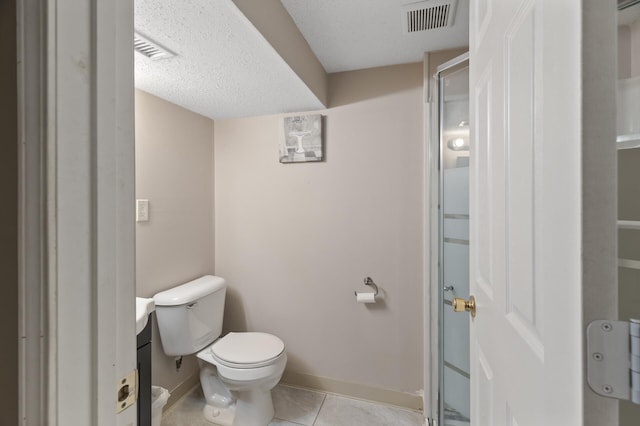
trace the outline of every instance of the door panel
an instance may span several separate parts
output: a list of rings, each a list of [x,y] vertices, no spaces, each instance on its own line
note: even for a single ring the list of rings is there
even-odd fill
[[[582,425],[581,394],[582,390],[581,311],[579,304],[558,308],[556,298],[579,301],[581,297],[580,224],[581,175],[580,160],[580,67],[573,55],[565,55],[562,63],[550,62],[547,57],[580,50],[579,14],[571,16],[570,11],[580,11],[580,2],[551,2],[539,0],[509,1],[489,1],[471,2],[470,69],[472,140],[471,144],[470,267],[470,293],[476,296],[477,316],[470,322],[471,376],[472,380],[471,409],[472,424],[487,426],[518,425]],[[566,403],[562,410],[555,410],[559,401]],[[549,12],[562,14],[562,22]]]
[[[493,251],[494,251],[492,234],[493,229],[494,201],[491,183],[492,177],[494,156],[492,152],[491,123],[492,105],[491,101],[492,89],[492,69],[490,60],[472,88],[472,94],[475,107],[471,112],[476,111],[477,115],[472,122],[474,130],[472,134],[474,146],[472,150],[472,160],[477,166],[473,174],[477,194],[472,194],[484,202],[484,208],[476,212],[477,223],[484,224],[473,229],[473,239],[482,250],[477,252],[478,260],[475,264],[476,268],[475,273],[478,285],[488,299],[493,299],[492,268]]]
[[[540,330],[536,329],[536,319],[540,313],[536,311],[535,258],[535,202],[536,150],[534,124],[534,46],[533,3],[529,2],[520,12],[506,34],[506,130],[507,170],[506,189],[507,217],[507,278],[506,287],[507,309],[513,323],[518,323],[522,330],[527,330],[523,337],[540,349],[541,345],[536,336]]]

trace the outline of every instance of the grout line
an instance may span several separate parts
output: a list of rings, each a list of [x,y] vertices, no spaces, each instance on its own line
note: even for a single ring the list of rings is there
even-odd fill
[[[325,391],[314,388],[291,384],[285,383],[280,383],[276,386],[279,386],[286,387],[298,390],[302,390],[317,393],[322,393],[326,394],[326,392]]]
[[[290,423],[295,425],[304,426],[306,425],[299,423],[293,421],[280,418],[276,417],[275,417],[272,419]]]
[[[331,395],[337,398],[355,401],[359,401],[379,406],[385,406],[405,411],[422,413],[418,411],[396,406],[369,400],[366,400],[340,394],[315,390],[302,387],[284,385],[280,385],[307,391],[309,391],[323,395],[322,400],[319,408],[310,426],[315,426],[328,396]],[[195,385],[191,390],[187,392],[171,406],[169,410],[163,412],[163,420],[166,415],[175,410],[179,412],[184,408],[184,404],[187,398],[197,392],[199,386]],[[298,426],[306,426],[304,424],[274,416],[275,419]]]
[[[318,411],[312,423],[312,426],[315,425],[317,420],[326,400],[327,394],[326,392],[322,392],[323,394],[323,398]]]
[[[408,408],[410,407],[401,406],[384,402],[360,398],[354,396],[332,392],[326,392],[327,395],[331,395],[340,398],[358,401],[371,404],[376,405],[392,408],[415,413],[424,414],[423,410]]]

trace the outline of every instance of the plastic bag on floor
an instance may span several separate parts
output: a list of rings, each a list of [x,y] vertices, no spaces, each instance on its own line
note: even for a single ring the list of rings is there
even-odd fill
[[[158,386],[152,386],[151,393],[151,400],[152,398],[151,407],[151,426],[160,426],[161,422],[163,408],[166,404],[170,396],[168,390]]]

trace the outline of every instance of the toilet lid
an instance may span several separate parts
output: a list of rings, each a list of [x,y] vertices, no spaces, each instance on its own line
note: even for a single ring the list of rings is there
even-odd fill
[[[259,332],[245,332],[243,333],[230,333],[212,345],[211,352],[220,360],[235,364],[259,364],[277,357],[284,351],[284,344],[281,339],[273,335]]]

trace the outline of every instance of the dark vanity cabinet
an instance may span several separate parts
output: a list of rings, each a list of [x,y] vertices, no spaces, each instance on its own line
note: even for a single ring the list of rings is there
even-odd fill
[[[149,315],[147,326],[137,336],[137,358],[138,380],[138,399],[137,403],[138,411],[137,416],[138,426],[151,426],[151,341],[153,313]]]

